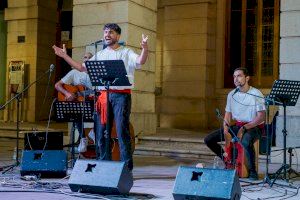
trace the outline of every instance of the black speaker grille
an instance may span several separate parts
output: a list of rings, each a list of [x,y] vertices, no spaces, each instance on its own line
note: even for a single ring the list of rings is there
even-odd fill
[[[37,132],[28,132],[24,134],[24,150],[62,150],[63,148],[63,132],[56,132],[52,131],[47,133],[48,132],[39,131],[35,131]]]

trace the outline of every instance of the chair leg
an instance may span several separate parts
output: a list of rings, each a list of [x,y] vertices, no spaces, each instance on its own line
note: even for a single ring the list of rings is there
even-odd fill
[[[259,164],[258,166],[259,154],[259,139],[254,142],[255,157],[255,160],[256,170],[258,174],[258,168]]]

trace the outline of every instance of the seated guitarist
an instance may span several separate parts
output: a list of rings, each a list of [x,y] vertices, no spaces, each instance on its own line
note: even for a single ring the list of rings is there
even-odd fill
[[[64,95],[66,101],[73,101],[76,99],[76,95],[67,90],[63,87],[64,84],[76,86],[80,85],[85,87],[87,89],[92,89],[92,85],[89,77],[87,73],[86,72],[82,72],[75,69],[73,69],[67,73],[62,79],[55,84],[55,88]],[[86,152],[87,148],[88,142],[87,138],[84,135],[83,127],[83,123],[81,121],[77,122],[73,122],[75,123],[73,124],[77,129],[79,133],[80,141],[80,143],[78,147],[78,151],[81,153]],[[89,59],[93,56],[90,52],[86,52],[83,58],[83,62],[87,61]],[[65,50],[65,47],[62,48]]]
[[[233,78],[234,83],[237,88],[233,90],[228,94],[223,127],[222,129],[214,131],[205,137],[204,141],[209,148],[219,157],[224,161],[224,151],[222,147],[217,142],[223,141],[227,138],[232,138],[232,134],[229,132],[229,128],[226,124],[231,124],[234,119],[235,123],[232,127],[231,125],[231,130],[236,131],[236,135],[240,140],[244,148],[247,162],[245,163],[248,170],[249,177],[248,178],[252,180],[258,180],[258,175],[256,169],[255,163],[255,159],[254,142],[259,139],[261,135],[263,130],[263,126],[265,118],[265,111],[264,100],[260,98],[252,96],[251,94],[258,96],[263,97],[263,94],[257,89],[249,85],[249,81],[250,77],[246,68],[238,68],[234,70]]]

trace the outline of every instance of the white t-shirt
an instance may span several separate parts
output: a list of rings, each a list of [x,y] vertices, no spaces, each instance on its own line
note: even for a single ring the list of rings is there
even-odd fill
[[[247,93],[238,92],[234,94],[235,90],[235,89],[230,92],[227,97],[227,102],[225,110],[226,112],[230,112],[232,114],[232,118],[239,121],[244,122],[250,122],[257,116],[257,112],[266,110],[264,102],[263,95],[259,90],[255,88],[250,86],[250,88],[247,92]],[[263,98],[255,97],[248,94],[252,94]]]
[[[64,84],[75,85],[83,85],[88,88],[91,89],[92,87],[92,85],[89,77],[87,73],[85,72],[81,72],[75,69],[73,69],[65,75],[61,80]]]
[[[122,90],[125,89],[130,89],[134,88],[134,73],[135,69],[138,69],[142,66],[137,63],[137,58],[139,55],[137,54],[132,50],[126,47],[122,46],[120,46],[120,47],[116,49],[106,48],[100,51],[90,59],[89,58],[90,61],[99,60],[123,60],[126,70],[129,81],[132,85],[130,86],[126,86],[122,87],[118,86],[110,86],[110,89]],[[102,86],[98,86],[97,89],[99,90],[103,90],[106,88]]]

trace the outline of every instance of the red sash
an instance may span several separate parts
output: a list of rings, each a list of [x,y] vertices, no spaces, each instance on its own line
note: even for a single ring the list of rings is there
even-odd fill
[[[107,120],[106,111],[107,113],[107,91],[105,90],[104,89],[98,97],[98,99],[96,105],[97,112],[100,114],[100,123],[102,124],[106,124]],[[109,93],[118,93],[131,94],[131,90],[130,89],[126,89],[124,90],[109,90]]]

